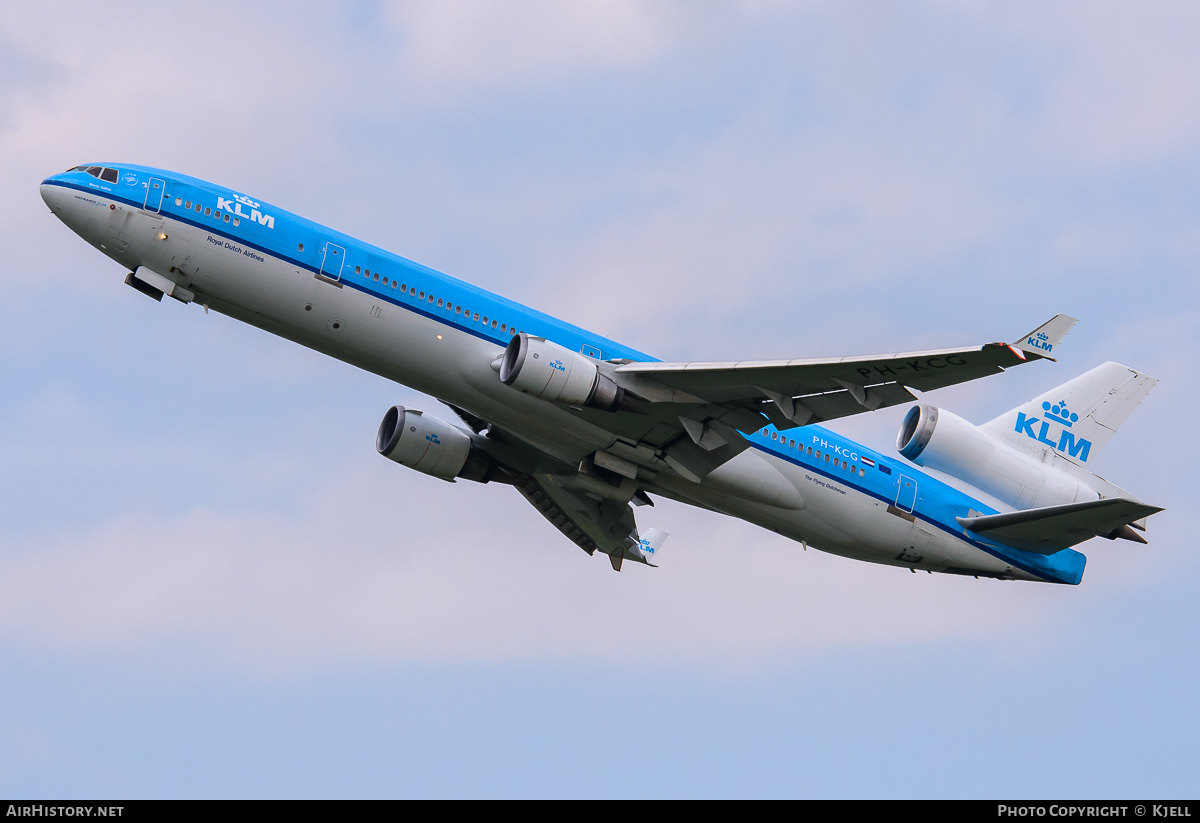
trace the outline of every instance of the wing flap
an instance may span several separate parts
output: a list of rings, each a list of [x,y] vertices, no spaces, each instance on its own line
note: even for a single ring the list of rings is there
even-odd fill
[[[1123,528],[1163,509],[1126,498],[1106,498],[1098,500],[999,514],[955,518],[963,527],[980,535],[1019,549],[1048,555],[1098,536],[1108,536],[1118,534]]]

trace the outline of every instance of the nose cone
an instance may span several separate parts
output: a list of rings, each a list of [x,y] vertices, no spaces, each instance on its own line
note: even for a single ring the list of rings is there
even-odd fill
[[[48,178],[41,183],[40,188],[40,193],[43,200],[50,209],[57,215],[61,216],[60,211],[63,205],[63,200],[66,193],[66,189],[57,183],[65,176],[60,174]]]

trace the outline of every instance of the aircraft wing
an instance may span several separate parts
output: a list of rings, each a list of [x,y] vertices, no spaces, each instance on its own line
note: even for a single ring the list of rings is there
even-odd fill
[[[696,483],[749,446],[744,437],[771,423],[782,431],[917,399],[906,387],[929,390],[985,376],[1028,361],[1047,358],[1076,321],[1061,313],[1011,344],[993,343],[972,347],[886,355],[827,359],[709,363],[680,363],[608,361],[603,364],[606,374],[637,400],[617,412],[575,407],[574,413],[614,435],[613,444],[593,455],[594,465],[616,474],[610,479],[637,481],[640,471],[655,473],[667,471]]]
[[[991,343],[975,347],[856,357],[770,361],[658,363],[636,362],[619,365],[615,373],[625,378],[633,391],[653,403],[712,404],[737,407],[762,414],[781,430],[916,400],[907,387],[926,391],[972,380],[1036,359],[1050,359],[1049,354],[1076,321],[1061,314],[1011,344]],[[743,417],[748,426],[733,424],[747,434],[763,424]]]
[[[1130,529],[1129,525],[1163,509],[1126,498],[1105,498],[1096,500],[1000,514],[955,518],[964,528],[1006,545],[1032,552],[1049,555],[1097,536],[1120,537],[1143,543],[1147,542]]]
[[[649,530],[645,541],[639,536],[631,505],[611,499],[599,499],[562,485],[572,479],[566,476],[519,474],[514,479],[514,486],[540,513],[573,542],[590,555],[598,550],[608,555],[614,570],[620,571],[623,560],[627,559],[652,565],[649,561],[667,535],[653,529]]]

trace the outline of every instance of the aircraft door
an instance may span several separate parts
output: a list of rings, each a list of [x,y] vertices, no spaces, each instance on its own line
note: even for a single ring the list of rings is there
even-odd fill
[[[165,182],[158,178],[151,177],[147,182],[147,189],[146,198],[144,206],[147,211],[154,213],[159,213],[161,208],[161,204],[165,190]]]
[[[332,243],[326,243],[320,272],[322,276],[335,281],[339,280],[345,257],[345,249]]]
[[[917,484],[915,480],[901,474],[898,481],[898,489],[896,503],[896,508],[906,512],[912,513],[915,507],[917,488]]]

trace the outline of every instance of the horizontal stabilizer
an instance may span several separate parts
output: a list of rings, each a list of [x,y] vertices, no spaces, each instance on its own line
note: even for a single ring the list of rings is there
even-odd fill
[[[980,535],[1015,548],[1048,555],[1098,536],[1124,536],[1128,525],[1164,509],[1125,498],[1107,498],[1096,500],[999,514],[955,518],[963,527]]]

